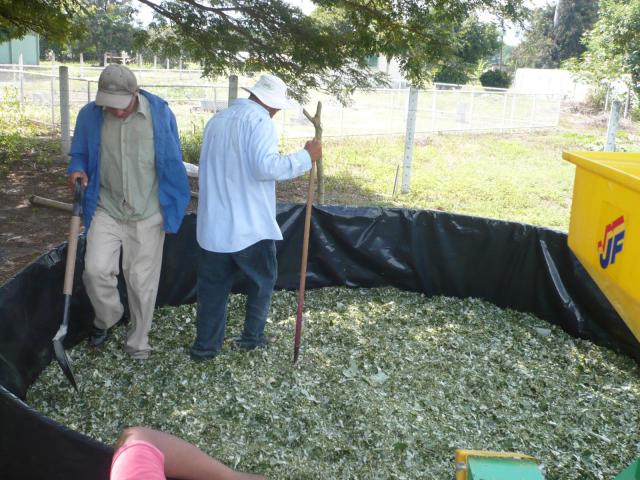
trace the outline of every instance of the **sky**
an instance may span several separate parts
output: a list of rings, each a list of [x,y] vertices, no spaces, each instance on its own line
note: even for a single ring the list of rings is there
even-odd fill
[[[516,46],[522,39],[522,33],[518,27],[514,26],[505,25],[506,29],[504,38],[505,44]],[[138,19],[145,25],[149,23],[152,19],[153,11],[147,6],[138,2],[136,2],[138,9]],[[310,13],[314,8],[314,4],[309,0],[288,0],[289,3],[300,8],[306,14]],[[548,4],[553,4],[557,3],[557,0],[527,0],[527,5],[531,8],[538,8]]]

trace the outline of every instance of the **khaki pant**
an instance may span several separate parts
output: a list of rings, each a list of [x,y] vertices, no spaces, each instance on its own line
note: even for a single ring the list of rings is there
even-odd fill
[[[148,340],[148,334],[151,327],[160,276],[164,235],[162,214],[158,213],[146,219],[135,222],[128,222],[116,220],[103,211],[98,210],[94,216],[88,233],[83,278],[85,287],[95,312],[94,326],[106,330],[119,321],[124,311],[117,288],[117,276],[119,272],[120,250],[122,246],[122,266],[127,289],[130,317],[130,322],[125,349],[132,357],[147,358],[151,349]]]

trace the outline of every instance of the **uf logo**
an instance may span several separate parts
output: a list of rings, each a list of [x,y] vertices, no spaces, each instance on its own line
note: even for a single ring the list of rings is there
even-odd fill
[[[599,257],[601,268],[606,269],[611,264],[615,263],[616,256],[622,251],[623,247],[622,242],[626,231],[622,230],[615,234],[616,229],[624,224],[624,216],[620,216],[610,224],[605,227],[604,237],[603,241],[598,241],[598,249],[600,253]]]

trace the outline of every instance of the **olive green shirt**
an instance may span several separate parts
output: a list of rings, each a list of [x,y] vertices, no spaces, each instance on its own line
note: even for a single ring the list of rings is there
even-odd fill
[[[98,201],[98,208],[102,208],[114,219],[127,221],[138,221],[149,217],[160,211],[158,191],[158,181],[156,173],[153,127],[149,102],[143,95],[139,95],[138,109],[123,120],[104,110],[101,136],[100,187]]]

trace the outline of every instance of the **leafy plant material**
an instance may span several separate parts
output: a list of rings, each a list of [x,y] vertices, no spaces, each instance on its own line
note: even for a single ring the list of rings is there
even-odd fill
[[[103,442],[113,443],[124,426],[144,425],[175,433],[234,468],[263,473],[274,479],[451,479],[454,474],[453,456],[456,448],[522,452],[535,456],[544,464],[547,479],[611,479],[640,454],[640,370],[633,360],[574,337],[531,315],[505,310],[479,300],[430,297],[389,288],[365,290],[330,288],[307,292],[301,356],[297,366],[292,365],[293,336],[296,302],[296,292],[276,292],[267,331],[279,338],[269,349],[243,352],[226,343],[220,354],[211,362],[193,363],[187,352],[195,334],[195,306],[157,309],[151,336],[154,353],[145,363],[132,360],[122,351],[124,328],[116,328],[104,348],[92,351],[83,344],[70,351],[81,393],[74,394],[58,367],[51,363],[28,392],[30,405],[62,424]],[[244,296],[234,295],[231,299],[227,337],[240,334],[244,312]]]

